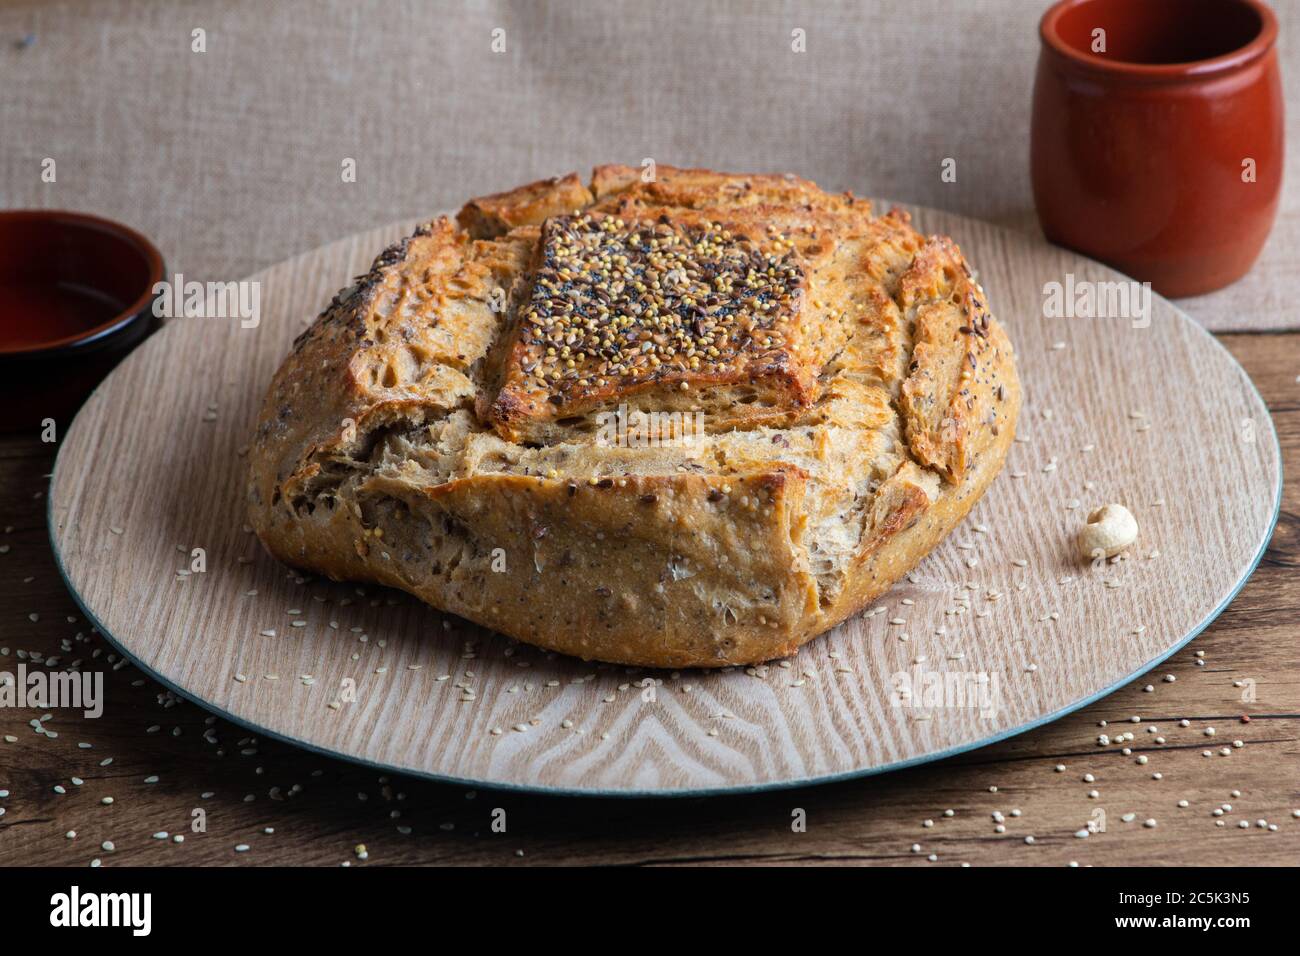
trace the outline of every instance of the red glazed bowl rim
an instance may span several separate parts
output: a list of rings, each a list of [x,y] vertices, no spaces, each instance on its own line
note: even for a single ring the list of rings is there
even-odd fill
[[[1249,42],[1224,54],[1210,58],[1174,63],[1151,64],[1101,58],[1077,50],[1062,39],[1058,31],[1059,21],[1066,12],[1097,0],[1058,0],[1041,18],[1039,32],[1044,47],[1085,70],[1095,73],[1157,82],[1201,79],[1231,72],[1245,66],[1267,53],[1275,45],[1278,29],[1276,18],[1271,8],[1260,0],[1223,0],[1254,12],[1260,19],[1260,30]]]
[[[160,251],[142,234],[118,222],[92,214],[63,210],[18,209],[0,211],[0,226],[39,221],[103,232],[132,247],[140,255],[148,269],[148,282],[136,298],[110,319],[91,328],[64,337],[17,348],[0,347],[0,357],[27,356],[50,353],[95,342],[130,324],[152,308],[155,286],[163,280],[164,264]]]

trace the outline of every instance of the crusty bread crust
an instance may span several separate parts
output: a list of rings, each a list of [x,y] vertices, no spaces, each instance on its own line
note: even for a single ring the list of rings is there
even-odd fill
[[[453,222],[439,218],[387,250],[304,332],[271,383],[250,453],[249,519],[270,553],[289,564],[337,579],[379,582],[525,642],[590,659],[662,667],[742,665],[784,656],[857,611],[908,572],[964,517],[998,473],[1013,438],[1020,397],[1012,347],[954,242],[921,237],[901,211],[875,217],[867,202],[790,176],[750,176],[659,167],[652,183],[636,167],[602,166],[587,187],[573,174],[469,202]]]

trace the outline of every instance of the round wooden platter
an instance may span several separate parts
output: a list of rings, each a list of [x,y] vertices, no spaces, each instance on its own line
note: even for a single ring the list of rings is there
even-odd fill
[[[966,252],[1015,344],[1027,401],[1005,470],[965,522],[869,612],[811,642],[795,658],[755,668],[670,673],[585,662],[539,651],[422,605],[401,592],[299,577],[266,555],[244,522],[244,454],[267,383],[295,337],[336,291],[409,226],[403,223],[351,237],[260,272],[261,324],[248,330],[236,319],[175,319],[123,363],[89,400],[62,441],[50,495],[50,531],[66,580],[94,625],[133,662],[179,693],[260,733],[385,769],[474,785],[576,794],[680,795],[788,786],[868,774],[944,757],[1027,730],[1092,701],[1160,662],[1200,632],[1238,591],[1270,539],[1280,502],[1281,458],[1269,414],[1246,374],[1214,339],[1169,303],[1153,295],[1149,327],[1120,318],[1045,318],[1043,289],[1048,282],[1126,280],[1103,266],[1023,234],[932,210],[916,209],[920,229],[952,235]],[[1139,519],[1141,537],[1126,559],[1094,568],[1074,557],[1074,535],[1091,507],[1124,502]],[[207,569],[187,574],[200,547]]]

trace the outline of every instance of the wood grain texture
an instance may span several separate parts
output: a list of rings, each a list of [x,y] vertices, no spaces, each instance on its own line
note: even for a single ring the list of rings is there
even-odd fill
[[[674,675],[560,659],[434,612],[392,591],[300,579],[264,555],[243,524],[244,446],[266,383],[293,338],[330,295],[402,229],[384,229],[346,240],[260,273],[262,320],[256,331],[219,318],[175,321],[133,355],[87,403],[62,445],[51,493],[52,530],[69,580],[97,621],[146,668],[205,704],[289,740],[401,771],[492,785],[600,793],[693,792],[792,784],[892,767],[966,748],[1057,714],[1149,667],[1214,616],[1252,565],[1268,537],[1282,475],[1270,418],[1248,379],[1214,340],[1167,303],[1155,298],[1149,328],[1121,319],[1049,319],[1042,316],[1043,283],[1065,279],[1116,281],[1118,274],[1015,232],[931,211],[917,211],[921,229],[952,234],[962,245],[1016,344],[1028,401],[1006,471],[968,520],[868,617],[857,618],[807,647],[786,666]],[[1121,500],[1137,514],[1143,534],[1130,559],[1094,571],[1073,557],[1073,535],[1090,506]],[[927,701],[926,682],[981,676],[997,691],[991,715],[954,694]],[[206,573],[179,576],[195,546],[207,552]],[[899,707],[899,675],[910,675],[917,695]]]
[[[0,808],[0,865],[149,865],[640,864],[971,865],[1294,865],[1300,857],[1300,773],[1300,484],[1286,483],[1281,520],[1263,562],[1222,617],[1158,671],[1067,717],[997,745],[898,773],[824,786],[704,800],[569,799],[484,791],[391,776],[258,738],[194,705],[175,700],[133,668],[114,670],[113,651],[90,630],[58,578],[45,527],[45,494],[56,448],[32,434],[0,437],[0,648],[0,667],[11,670],[20,651],[106,673],[107,707],[98,721],[59,710],[45,725],[57,738],[35,733],[28,723],[49,711],[0,708]],[[1288,473],[1300,471],[1300,335],[1234,335],[1221,338],[1259,386],[1277,428]],[[1144,716],[1131,756],[1095,743],[1101,720],[1121,725],[1132,715]],[[1106,832],[1081,840],[1071,835],[1101,808],[1111,822]],[[186,835],[182,846],[152,838],[162,830]],[[507,813],[506,833],[489,829],[497,809]],[[194,810],[206,810],[206,832],[191,830]],[[1246,744],[1223,758],[1216,747],[1235,738]],[[807,813],[805,832],[790,829],[794,810]],[[1266,818],[1280,830],[1236,827]],[[995,833],[994,809],[1007,819],[1007,832]],[[1254,701],[1233,684],[1254,681]],[[1233,805],[1231,816],[1211,816],[1224,802]],[[369,848],[364,864],[353,851],[361,842]]]

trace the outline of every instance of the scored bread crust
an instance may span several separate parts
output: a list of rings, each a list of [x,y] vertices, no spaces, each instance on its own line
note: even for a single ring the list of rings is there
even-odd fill
[[[1011,345],[954,242],[918,234],[902,210],[876,217],[867,201],[788,175],[740,175],[659,166],[648,182],[639,167],[601,166],[586,186],[575,173],[470,201],[455,219],[436,218],[388,249],[301,334],[271,383],[250,450],[249,520],[270,553],[293,566],[341,580],[379,582],[522,641],[588,659],[664,667],[744,665],[784,656],[865,606],[910,570],[963,518],[998,473],[1012,440],[1021,397]]]

